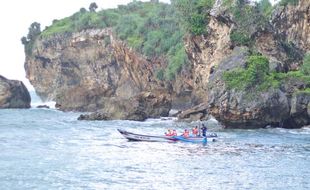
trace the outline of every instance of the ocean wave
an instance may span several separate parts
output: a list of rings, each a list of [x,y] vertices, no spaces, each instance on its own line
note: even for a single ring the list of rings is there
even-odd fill
[[[298,135],[298,134],[301,135],[309,135],[310,133],[310,126],[306,126],[298,129],[294,129],[278,128],[268,128],[267,130],[271,132],[282,133]]]

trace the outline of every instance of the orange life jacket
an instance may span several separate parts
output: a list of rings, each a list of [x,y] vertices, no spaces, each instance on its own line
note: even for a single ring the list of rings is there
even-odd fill
[[[166,136],[173,136],[173,134],[170,130],[168,133],[165,133]]]
[[[198,133],[198,129],[197,128],[193,128],[192,131],[193,135],[196,135],[197,137]]]
[[[187,131],[183,133],[184,138],[185,137],[189,137],[189,132]]]

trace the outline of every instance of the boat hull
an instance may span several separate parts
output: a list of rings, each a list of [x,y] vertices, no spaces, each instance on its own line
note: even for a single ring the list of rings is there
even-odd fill
[[[146,135],[138,134],[129,132],[121,129],[117,129],[124,137],[131,141],[138,141],[157,142],[174,142],[178,141],[187,142],[199,143],[212,142],[216,141],[217,135],[215,134],[209,134],[205,137],[195,137],[189,136],[191,137],[186,138],[182,136],[164,136]]]
[[[125,130],[117,129],[123,136],[129,140],[134,141],[139,141],[156,142],[175,142],[176,140],[174,138],[165,136],[161,136],[147,135],[137,134],[126,131]]]
[[[177,136],[172,137],[179,141],[185,142],[198,143],[207,143],[207,141],[208,141],[206,137],[189,137]]]

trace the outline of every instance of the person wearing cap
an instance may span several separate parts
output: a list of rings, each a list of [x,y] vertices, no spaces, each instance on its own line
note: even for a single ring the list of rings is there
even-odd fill
[[[182,135],[183,137],[188,138],[189,137],[189,133],[188,129],[185,129]]]
[[[173,134],[171,130],[172,129],[168,129],[168,132],[164,134],[167,136],[173,136]]]
[[[204,137],[206,137],[207,128],[203,123],[202,125],[202,129],[201,127],[202,135]]]
[[[174,129],[172,133],[172,136],[177,136],[177,133],[175,129]]]
[[[192,130],[193,137],[194,135],[195,137],[198,136],[199,131],[198,130],[198,126],[195,126]]]

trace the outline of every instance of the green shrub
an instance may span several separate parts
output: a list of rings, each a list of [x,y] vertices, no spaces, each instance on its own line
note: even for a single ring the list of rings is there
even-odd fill
[[[206,25],[205,21],[205,17],[203,15],[197,14],[193,14],[189,21],[190,26],[189,27],[190,32],[191,32],[195,35],[199,35],[204,33],[205,31]]]
[[[305,88],[305,89],[297,91],[296,93],[298,94],[302,94],[300,93],[305,94],[306,94],[310,95],[310,88]]]
[[[243,69],[238,68],[231,71],[224,72],[223,77],[223,78],[225,82],[229,88],[233,88],[241,90],[243,89],[252,88],[258,87],[259,85],[263,84],[269,73],[269,62],[267,58],[263,56],[257,55],[253,55],[248,57],[247,62],[247,68]]]
[[[164,81],[164,73],[163,69],[161,69],[157,71],[156,74],[156,78],[162,81],[163,79]]]
[[[301,70],[304,75],[309,75],[310,77],[310,53],[308,53],[304,56],[303,65],[301,66]]]
[[[74,30],[74,26],[70,18],[68,17],[57,21],[52,25],[45,29],[41,34],[42,37],[45,37],[60,33],[71,32],[75,31]]]
[[[264,17],[268,19],[268,17],[269,19],[271,15],[273,10],[273,7],[269,0],[261,0],[257,5],[260,11],[264,16]]]
[[[222,5],[227,8],[229,8],[233,7],[234,3],[234,0],[223,0],[222,3],[223,1]]]
[[[176,7],[178,13],[181,21],[185,29],[186,30],[195,35],[199,35],[204,34],[207,32],[207,25],[209,21],[209,17],[208,13],[212,8],[215,2],[215,0],[174,0],[172,1],[171,1],[173,6]]]
[[[127,41],[130,47],[132,47],[137,50],[140,50],[143,43],[143,39],[141,37],[137,36],[131,36],[129,37],[128,37]]]
[[[279,3],[280,6],[294,5],[294,6],[298,5],[299,1],[300,0],[281,0]]]
[[[41,27],[40,23],[36,22],[33,22],[28,29],[28,33],[26,38],[25,36],[21,38],[21,41],[24,46],[24,50],[26,55],[30,55],[32,54],[32,50],[34,46],[35,40],[36,40],[39,35],[40,37],[41,31]]]
[[[174,80],[177,73],[180,72],[184,64],[185,65],[187,61],[187,56],[185,52],[184,47],[181,45],[180,45],[174,50],[175,52],[175,54],[170,56],[168,59],[169,64],[165,72],[165,78],[168,80]]]
[[[237,46],[249,46],[251,43],[251,39],[248,35],[243,32],[237,31],[236,30],[230,33],[230,38],[234,45],[235,44]]]
[[[230,36],[233,43],[238,46],[243,45],[252,47],[253,43],[254,43],[254,39],[252,39],[253,31],[265,27],[268,23],[268,21],[272,10],[272,6],[268,0],[263,0],[255,5],[251,4],[249,0],[226,0],[223,2],[228,11],[233,15],[233,20],[235,23],[235,27]]]
[[[284,82],[291,80],[297,80],[302,82],[305,83],[306,86],[310,86],[310,75],[307,75],[300,71],[289,71],[291,72],[283,73],[277,73],[278,76],[277,76],[279,80],[283,81]]]
[[[153,30],[155,31],[150,31],[148,32],[144,43],[143,52],[145,55],[150,56],[152,57],[157,56],[163,53],[162,51],[161,53],[162,48],[161,50],[162,40],[166,39],[165,38],[164,31],[160,30]]]
[[[262,83],[258,85],[257,89],[259,90],[257,91],[264,91],[270,88],[279,88],[280,85],[283,80],[284,77],[280,75],[283,73],[277,73],[273,72],[275,73],[270,73],[267,75],[265,77]]]
[[[258,55],[253,55],[255,56],[250,56],[247,61],[248,67],[247,69],[248,73],[248,82],[253,86],[255,86],[257,84],[262,83],[264,79],[269,72],[269,62],[268,58]]]
[[[247,74],[244,69],[237,68],[239,69],[234,69],[230,71],[226,72],[224,72],[223,77],[223,78],[225,82],[228,87],[228,88],[233,89],[242,90],[246,88],[247,86]]]
[[[80,11],[76,13],[69,17],[59,20],[55,20],[52,25],[46,28],[41,34],[42,37],[45,37],[50,36],[56,34],[69,32],[70,33],[92,28],[103,28],[107,26],[103,19],[103,17],[99,14],[95,12],[88,12],[83,9],[82,10],[84,11]]]
[[[121,16],[119,12],[112,9],[108,9],[110,10],[104,10],[100,12],[96,13],[99,14],[105,23],[106,23],[107,27],[111,27],[116,26]]]
[[[302,92],[306,91],[307,92],[309,91],[310,83],[310,72],[309,74],[310,68],[310,56],[308,53],[304,59],[304,63],[300,71],[292,71],[285,73],[269,72],[269,62],[267,58],[263,56],[259,55],[252,55],[248,57],[247,61],[247,65],[245,69],[240,68],[229,71],[224,72],[223,79],[226,84],[228,88],[233,89],[241,90],[254,89],[258,91],[264,91],[270,88],[279,88],[281,84],[288,82],[286,81],[296,80],[305,83],[304,89],[299,90]],[[304,67],[306,68],[304,71]]]

